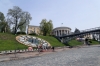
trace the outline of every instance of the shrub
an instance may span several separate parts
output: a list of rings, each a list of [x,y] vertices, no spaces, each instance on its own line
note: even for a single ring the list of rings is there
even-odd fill
[[[32,33],[28,35],[33,35],[37,36],[37,34],[36,33]]]
[[[17,34],[27,34],[24,32],[17,32]]]

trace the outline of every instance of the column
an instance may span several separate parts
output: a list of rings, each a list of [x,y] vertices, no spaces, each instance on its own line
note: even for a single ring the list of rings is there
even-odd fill
[[[61,35],[61,30],[59,30],[60,32],[60,37]]]
[[[57,36],[59,36],[58,31],[57,29]]]
[[[56,32],[56,37],[57,35],[57,30]]]
[[[99,32],[99,41],[98,39],[100,45],[100,30]]]
[[[54,34],[55,36],[55,32],[54,30]]]
[[[68,36],[69,34],[69,29],[68,31]]]
[[[58,31],[56,31],[57,33],[57,37],[58,35]]]
[[[65,34],[67,35],[67,29]]]
[[[69,33],[70,35],[70,31],[69,29]]]
[[[67,36],[68,34],[68,29],[67,31]]]
[[[60,36],[59,33],[59,29],[58,32],[58,36]]]
[[[64,31],[64,36],[65,34],[65,29]]]
[[[64,35],[64,30],[62,30],[62,35]]]
[[[60,30],[61,35],[62,37],[62,30]]]
[[[55,37],[56,35],[56,30],[55,32]]]

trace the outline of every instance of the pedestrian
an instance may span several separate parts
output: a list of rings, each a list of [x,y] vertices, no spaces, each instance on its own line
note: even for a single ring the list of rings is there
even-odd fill
[[[88,39],[87,38],[85,39],[86,45],[88,45]]]
[[[52,50],[54,53],[55,48],[53,45]]]

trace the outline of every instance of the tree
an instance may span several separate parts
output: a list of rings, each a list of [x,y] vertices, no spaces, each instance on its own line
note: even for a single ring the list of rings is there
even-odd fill
[[[44,36],[46,36],[47,34],[51,35],[50,34],[53,28],[53,25],[51,20],[47,21],[46,19],[43,19],[40,24],[40,29]]]
[[[1,11],[0,14],[0,32],[2,32],[4,19],[5,19],[4,15]]]
[[[76,28],[75,29],[74,33],[80,33],[80,30]]]
[[[7,14],[8,16],[8,22],[11,22],[9,23],[14,25],[14,34],[16,34],[18,29],[19,29],[19,27],[24,25],[28,25],[31,19],[32,19],[30,15],[31,14],[27,12],[23,12],[22,9],[17,6],[14,6],[13,9],[9,9]],[[23,21],[22,22],[22,20],[23,20]],[[20,24],[20,22],[21,22],[21,23]]]
[[[18,29],[19,27],[20,31],[25,32],[25,30],[27,30],[26,26],[27,28],[29,24],[31,19],[33,18],[31,17],[30,13],[26,12],[23,12],[23,14],[20,20],[20,22],[18,26]],[[22,25],[22,26],[21,27],[21,25]]]
[[[26,24],[21,25],[23,26],[19,26],[20,33],[21,32],[25,32],[26,28]],[[19,23],[19,25],[23,23],[24,21],[22,18]]]
[[[0,32],[9,32],[10,30],[8,23],[7,23],[4,15],[1,11],[0,13]]]
[[[48,28],[49,26],[48,33],[50,35],[53,29],[53,27],[52,20],[49,20],[48,23]]]
[[[3,21],[4,21],[5,17],[3,13],[1,11],[0,14],[0,22]]]

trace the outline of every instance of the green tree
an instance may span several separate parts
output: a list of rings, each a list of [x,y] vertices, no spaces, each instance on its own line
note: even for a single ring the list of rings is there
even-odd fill
[[[75,29],[74,33],[80,33],[80,30],[76,28]]]
[[[3,13],[1,11],[0,13],[0,32],[2,32],[4,25],[4,20],[5,18]]]
[[[0,32],[9,32],[10,30],[10,28],[7,22],[3,13],[1,11],[0,13]]]
[[[0,14],[0,22],[3,21],[4,21],[5,17],[3,13],[1,11]]]
[[[33,18],[31,17],[30,13],[26,12],[23,12],[23,14],[20,20],[20,22],[18,26],[21,32],[25,32],[27,30],[26,27],[28,27],[29,24],[31,19]],[[21,25],[22,25],[22,26],[21,27]]]
[[[19,26],[20,33],[21,32],[25,32],[26,30],[26,24],[21,25],[23,26]],[[24,21],[22,18],[19,23],[19,25],[23,23]]]
[[[48,23],[48,28],[49,26],[48,33],[50,36],[53,29],[53,25],[52,20],[49,20]]]
[[[12,24],[14,25],[14,34],[16,34],[18,29],[21,29],[19,27],[24,25],[28,25],[30,21],[32,18],[30,15],[30,13],[22,11],[22,9],[17,6],[14,6],[13,9],[9,9],[7,14],[8,16],[8,21]],[[23,21],[22,22],[22,20],[23,20]]]
[[[53,27],[52,20],[47,21],[46,19],[43,19],[40,24],[40,29],[44,36],[46,36],[48,33],[50,35],[52,31]]]

